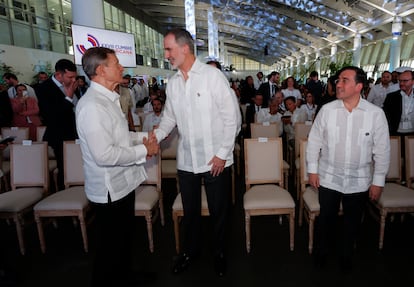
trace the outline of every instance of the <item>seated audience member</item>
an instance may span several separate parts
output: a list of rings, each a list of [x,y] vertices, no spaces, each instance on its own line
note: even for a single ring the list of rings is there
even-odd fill
[[[281,121],[282,114],[278,113],[280,102],[280,98],[273,97],[269,102],[269,106],[268,108],[264,108],[259,111],[257,115],[257,123],[262,123],[266,122],[271,123],[279,123],[279,129],[280,127],[279,135],[280,137],[283,133],[283,125]]]
[[[32,87],[35,91],[36,90],[38,86],[49,78],[48,74],[46,72],[42,71],[40,71],[37,75],[37,79],[36,84],[35,82],[32,86]]]
[[[294,125],[298,122],[305,122],[307,118],[307,114],[302,109],[298,108],[297,109],[296,100],[294,96],[290,96],[290,97],[285,98],[284,102],[287,109],[287,110],[283,117],[282,116],[282,121],[284,124],[284,131],[285,131],[288,142],[289,145],[294,148],[295,146],[294,142],[295,136]]]
[[[302,100],[302,96],[298,88],[298,86],[295,79],[291,76],[284,81],[284,83],[282,89],[282,91],[284,98],[291,97],[291,96],[295,97],[297,106],[300,106]]]
[[[16,89],[17,85],[20,84],[16,75],[12,73],[6,73],[3,75],[3,79],[9,87],[8,92],[9,98],[11,99],[15,97],[16,97],[17,92]],[[27,92],[29,97],[33,97],[37,100],[36,94],[34,90],[31,86],[27,84],[23,84],[25,87],[26,85]]]
[[[366,100],[380,107],[382,107],[387,94],[399,90],[399,85],[397,84],[393,84],[392,80],[392,76],[390,72],[388,71],[384,71],[380,79],[380,83],[377,84],[372,87],[369,92]]]
[[[250,127],[250,123],[254,123],[255,121],[255,114],[258,112],[263,108],[264,108],[263,103],[263,95],[258,92],[256,93],[254,100],[254,104],[247,106],[246,111],[246,123],[247,127],[246,132],[246,138],[248,138],[251,136]]]
[[[11,104],[10,99],[6,90],[0,92],[0,128],[3,127],[10,127],[12,122],[13,114],[13,112]]]
[[[317,106],[315,103],[315,99],[312,93],[311,92],[307,92],[305,98],[305,102],[300,108],[306,112],[307,116],[307,121],[313,121],[314,117],[316,112]]]
[[[163,104],[160,98],[156,98],[151,101],[151,102],[153,109],[153,113],[149,113],[149,114],[145,116],[145,120],[144,121],[142,130],[143,132],[147,132],[151,131],[156,128],[157,128],[161,120],[161,116],[163,105]]]
[[[158,98],[157,92],[155,91],[151,91],[150,93],[150,97],[149,97],[147,102],[143,107],[143,112],[146,113],[153,112],[152,100]]]
[[[36,127],[41,125],[41,121],[39,115],[39,108],[36,99],[28,96],[26,86],[22,84],[18,84],[15,88],[16,88],[16,97],[10,100],[12,105],[13,113],[13,118],[12,122],[13,126],[20,127],[29,127],[29,139],[36,142],[36,137],[37,131]]]
[[[254,85],[253,77],[251,76],[247,76],[245,80],[245,84],[242,87],[240,93],[240,103],[243,104],[250,103],[248,104],[253,104],[253,100],[255,96],[256,92]]]
[[[78,85],[76,90],[75,91],[75,96],[76,96],[78,100],[85,94],[88,88],[88,87],[85,76],[80,75],[76,77],[76,80]]]

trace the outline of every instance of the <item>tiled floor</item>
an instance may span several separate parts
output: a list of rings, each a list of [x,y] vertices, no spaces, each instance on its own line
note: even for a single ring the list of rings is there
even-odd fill
[[[166,226],[161,227],[159,220],[154,224],[155,253],[151,254],[148,249],[146,229],[143,218],[137,218],[136,224],[132,228],[136,229],[134,254],[136,270],[157,271],[157,280],[147,286],[215,286],[351,286],[356,283],[360,286],[411,286],[414,282],[412,274],[414,267],[414,217],[408,215],[402,223],[399,217],[387,224],[384,249],[381,253],[377,250],[379,226],[368,214],[364,219],[362,233],[357,247],[353,271],[347,275],[339,270],[335,249],[329,258],[328,264],[323,270],[316,270],[313,266],[311,258],[307,251],[307,223],[300,228],[296,225],[295,248],[293,252],[289,251],[289,240],[287,219],[280,225],[277,217],[271,216],[252,218],[252,253],[247,255],[245,247],[244,218],[241,200],[242,189],[238,188],[237,204],[232,208],[230,223],[228,227],[228,274],[223,278],[218,278],[213,271],[213,259],[210,252],[209,219],[205,218],[204,226],[205,238],[203,254],[186,272],[180,275],[172,275],[171,270],[172,258],[175,254],[174,236],[170,209],[175,193],[174,183],[164,182]],[[88,227],[90,246],[90,253],[83,252],[81,237],[79,228],[74,228],[70,220],[61,219],[57,230],[50,224],[45,229],[47,248],[46,254],[41,254],[35,224],[30,222],[25,229],[25,236],[27,243],[27,253],[24,257],[19,254],[14,225],[9,226],[3,222],[0,223],[0,242],[2,261],[6,262],[12,274],[16,274],[16,284],[10,285],[0,281],[0,287],[13,286],[27,286],[58,287],[73,286],[79,287],[88,286],[94,247],[96,240],[93,223]]]

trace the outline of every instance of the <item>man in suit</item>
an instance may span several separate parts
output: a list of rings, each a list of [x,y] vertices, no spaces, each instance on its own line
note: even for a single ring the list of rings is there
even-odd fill
[[[268,82],[261,84],[258,90],[263,97],[263,102],[265,107],[267,107],[269,101],[280,88],[278,84],[280,78],[280,74],[278,72],[274,71],[269,75],[269,77]]]
[[[259,112],[263,107],[264,109],[264,99],[263,95],[259,92],[257,92],[254,99],[254,104],[247,106],[246,111],[246,124],[247,126],[245,138],[250,138],[251,136],[250,124],[255,122],[255,114]]]
[[[58,171],[58,181],[57,183],[59,190],[64,189],[63,178],[63,142],[67,140],[75,140],[77,137],[74,108],[73,99],[77,85],[76,77],[77,75],[76,66],[72,61],[65,59],[60,59],[55,65],[55,74],[39,86],[36,92],[38,99],[40,114],[46,127],[43,140],[48,142],[48,145],[52,147],[54,151],[57,163]]]

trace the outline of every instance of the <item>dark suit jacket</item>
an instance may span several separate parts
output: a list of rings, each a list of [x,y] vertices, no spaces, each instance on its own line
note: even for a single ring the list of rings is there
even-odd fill
[[[255,121],[254,122],[256,111],[256,105],[254,104],[250,104],[246,109],[246,138],[250,138],[251,134],[250,127],[250,123],[254,123]],[[263,108],[264,106],[260,107]]]
[[[268,103],[270,98],[274,96],[270,94],[270,83],[268,82],[266,82],[261,84],[258,90],[263,96],[263,107],[268,107]],[[275,88],[275,92],[279,90],[280,89],[276,86]]]
[[[65,99],[65,95],[53,81],[52,78],[50,78],[40,85],[36,91],[38,99],[39,108],[43,123],[47,127],[43,139],[43,140],[48,142],[50,146],[55,147],[62,144],[66,140],[74,140],[77,138],[76,123],[74,109],[74,105]]]
[[[10,127],[12,122],[13,116],[13,112],[9,96],[8,95],[7,90],[0,92],[0,127]]]
[[[386,98],[383,104],[383,109],[387,119],[389,128],[390,135],[398,135],[398,132],[397,132],[401,118],[402,112],[402,99],[401,95],[400,90],[387,94]]]

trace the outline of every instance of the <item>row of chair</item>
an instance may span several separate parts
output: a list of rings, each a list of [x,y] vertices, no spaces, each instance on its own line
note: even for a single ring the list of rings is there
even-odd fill
[[[38,142],[19,144],[11,144],[10,149],[10,179],[12,190],[0,194],[0,218],[11,220],[15,222],[21,254],[25,254],[25,248],[23,232],[25,217],[33,211],[38,230],[40,244],[42,252],[46,252],[46,246],[42,222],[42,218],[69,217],[77,218],[80,224],[83,241],[84,251],[88,252],[88,241],[86,227],[86,217],[90,207],[83,188],[84,176],[82,165],[82,158],[79,144],[75,141],[66,141],[64,145],[64,175],[65,189],[51,194],[49,192],[49,175],[47,151],[47,142]],[[153,210],[159,208],[161,223],[164,224],[163,204],[161,188],[161,165],[159,156],[155,156],[146,162],[145,166],[148,177],[145,183],[136,189],[135,216],[145,216],[147,225],[150,252],[154,250],[152,231]]]

